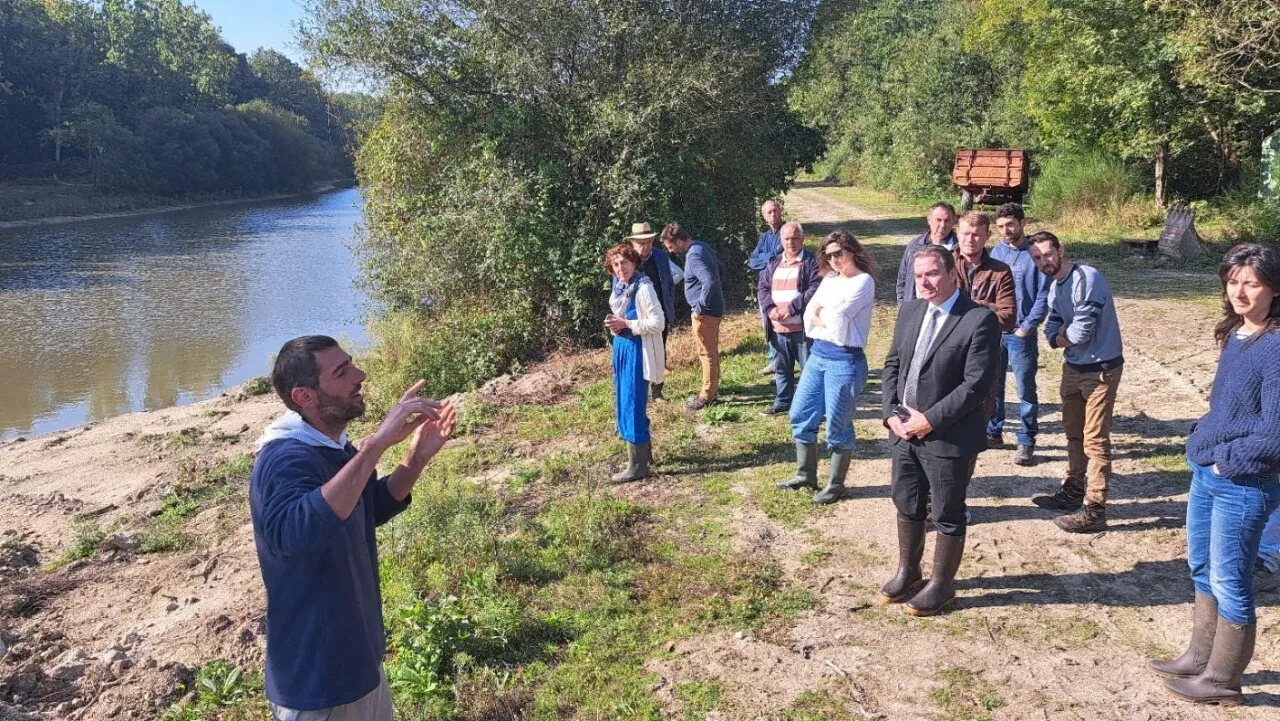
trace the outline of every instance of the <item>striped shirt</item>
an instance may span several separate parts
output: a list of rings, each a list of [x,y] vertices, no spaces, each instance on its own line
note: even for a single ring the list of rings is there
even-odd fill
[[[802,258],[799,254],[794,260],[789,260],[784,254],[780,260],[779,264],[772,277],[771,290],[771,297],[775,306],[780,308],[787,307],[799,294],[799,277],[803,264]],[[795,314],[781,321],[771,320],[771,324],[774,331],[780,333],[791,333],[803,331],[803,320],[800,314]]]

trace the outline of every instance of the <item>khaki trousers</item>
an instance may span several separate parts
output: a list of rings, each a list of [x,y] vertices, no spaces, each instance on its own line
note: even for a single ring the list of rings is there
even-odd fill
[[[1087,504],[1105,505],[1111,472],[1111,431],[1114,406],[1122,368],[1088,373],[1078,372],[1063,364],[1061,390],[1063,424],[1068,448],[1068,473],[1063,486],[1083,494]]]
[[[707,315],[692,314],[692,327],[701,366],[703,381],[700,396],[706,400],[711,401],[718,399],[719,377],[720,373],[718,344],[721,318]]]

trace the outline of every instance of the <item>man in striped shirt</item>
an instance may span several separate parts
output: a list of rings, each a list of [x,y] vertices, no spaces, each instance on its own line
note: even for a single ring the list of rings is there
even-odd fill
[[[762,315],[769,320],[771,330],[766,339],[775,355],[775,399],[771,407],[762,412],[766,416],[784,414],[789,411],[796,385],[795,365],[803,369],[808,357],[810,343],[804,332],[802,315],[806,306],[816,292],[821,280],[818,259],[812,252],[804,249],[804,233],[800,223],[790,222],[783,225],[779,231],[783,252],[771,259],[760,276],[756,292]]]

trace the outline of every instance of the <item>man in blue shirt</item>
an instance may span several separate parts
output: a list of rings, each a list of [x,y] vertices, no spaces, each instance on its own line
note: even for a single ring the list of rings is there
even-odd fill
[[[772,260],[783,253],[781,238],[782,219],[783,213],[781,205],[778,201],[771,199],[764,202],[761,208],[761,215],[768,227],[760,235],[757,243],[747,261],[750,269],[762,274]],[[771,323],[762,310],[761,317],[767,351],[768,363],[761,371],[761,375],[773,375],[777,367],[777,353],[771,340],[772,330]]]
[[[703,381],[700,393],[686,399],[685,408],[691,411],[701,410],[717,400],[719,384],[719,341],[720,323],[726,309],[722,289],[722,265],[713,250],[706,243],[695,241],[677,222],[667,223],[661,235],[662,243],[672,253],[686,256],[684,274],[685,294],[692,311],[692,329],[702,370]]]
[[[256,549],[267,597],[267,637],[265,689],[274,719],[284,721],[315,717],[332,720],[392,721],[391,695],[381,666],[385,650],[375,529],[408,507],[411,490],[429,461],[452,436],[457,417],[453,405],[418,397],[423,380],[408,389],[377,429],[357,450],[346,438],[346,427],[366,412],[361,388],[366,376],[333,339],[326,336],[305,336],[285,342],[274,364],[271,383],[289,410],[263,434],[250,483],[250,507]],[[385,451],[412,436],[405,458],[388,477],[377,478],[377,466]]]
[[[1017,450],[1013,463],[1023,466],[1034,465],[1034,450],[1038,433],[1038,402],[1036,380],[1038,364],[1038,346],[1037,329],[1047,316],[1047,297],[1052,280],[1038,269],[1032,258],[1024,230],[1025,213],[1018,203],[1006,203],[996,210],[996,226],[1004,240],[991,249],[991,256],[1009,266],[1014,276],[1016,303],[1016,330],[1002,334],[1002,350],[995,383],[995,407],[987,425],[988,448],[1004,448],[1003,429],[1005,417],[1005,385],[1007,368],[1012,367],[1019,401],[1020,428],[1017,434]]]
[[[953,206],[945,202],[939,202],[931,206],[926,218],[930,230],[910,241],[905,248],[898,274],[896,286],[896,300],[899,308],[907,302],[917,298],[913,269],[913,262],[916,251],[928,245],[940,245],[949,251],[953,251],[957,243],[954,232],[957,216]]]

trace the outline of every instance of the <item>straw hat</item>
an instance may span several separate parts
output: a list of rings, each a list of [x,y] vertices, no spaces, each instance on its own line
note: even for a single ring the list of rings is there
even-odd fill
[[[652,231],[650,224],[646,222],[631,224],[631,234],[625,237],[624,240],[648,240],[656,237],[658,233]]]

